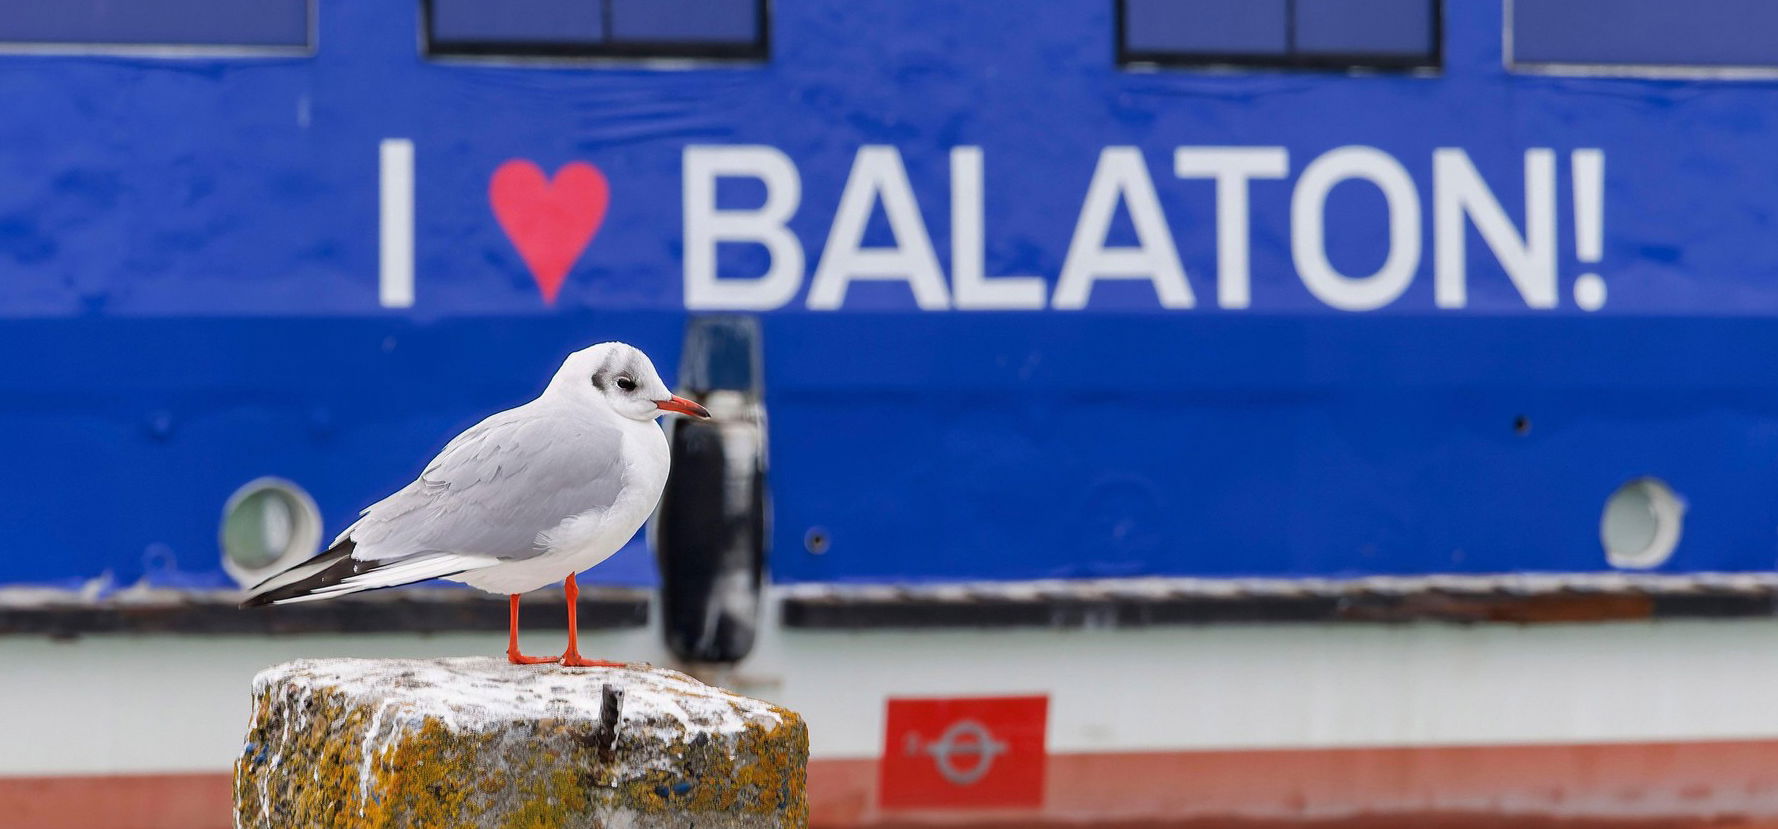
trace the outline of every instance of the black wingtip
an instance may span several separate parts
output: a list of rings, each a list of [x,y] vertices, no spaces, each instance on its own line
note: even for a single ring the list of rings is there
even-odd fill
[[[269,590],[265,590],[265,585],[278,578],[282,573],[272,576],[253,588],[254,592],[238,605],[241,610],[270,605],[282,600],[294,598],[308,594],[320,587],[336,583],[370,565],[350,558],[356,544],[348,538],[323,552],[285,571],[316,565],[323,565],[318,571],[298,581]]]

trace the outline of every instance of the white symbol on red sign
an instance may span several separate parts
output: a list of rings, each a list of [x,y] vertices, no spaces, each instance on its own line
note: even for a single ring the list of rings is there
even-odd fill
[[[970,785],[982,779],[992,768],[995,758],[1008,750],[1007,743],[995,739],[992,733],[982,723],[969,719],[961,719],[952,724],[938,739],[922,746],[919,733],[910,733],[906,739],[906,753],[910,755],[928,754],[932,757],[938,772],[948,781],[957,785]]]
[[[1047,753],[1045,743],[1048,701],[1043,695],[1024,696],[900,699],[887,700],[884,741],[878,792],[879,802],[885,809],[1032,808],[1042,806]]]

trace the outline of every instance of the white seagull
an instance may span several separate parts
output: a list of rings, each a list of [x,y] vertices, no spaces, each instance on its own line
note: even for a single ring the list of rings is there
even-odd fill
[[[626,343],[606,342],[570,354],[538,399],[489,417],[452,439],[415,481],[369,507],[320,554],[255,586],[242,607],[310,601],[443,577],[509,597],[509,661],[520,664],[555,662],[580,667],[622,664],[582,658],[577,649],[575,574],[606,560],[633,536],[656,506],[668,475],[670,450],[656,418],[667,411],[708,419],[709,413],[695,402],[672,395],[645,354]],[[517,643],[519,595],[563,580],[568,608],[568,650],[560,657],[522,656]]]

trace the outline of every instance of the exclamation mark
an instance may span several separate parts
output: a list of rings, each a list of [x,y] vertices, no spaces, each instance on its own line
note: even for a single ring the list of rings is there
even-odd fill
[[[380,239],[379,302],[385,308],[408,308],[414,305],[414,146],[410,139],[389,138],[380,142]]]
[[[1601,149],[1578,149],[1571,153],[1576,254],[1579,261],[1591,264],[1601,261],[1603,254],[1603,185],[1604,157]],[[1596,311],[1605,304],[1607,293],[1604,279],[1595,272],[1584,272],[1575,279],[1573,290],[1576,304],[1585,311]]]

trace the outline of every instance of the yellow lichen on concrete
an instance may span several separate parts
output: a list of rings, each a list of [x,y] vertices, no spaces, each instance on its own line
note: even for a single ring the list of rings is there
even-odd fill
[[[747,723],[733,746],[693,739],[674,748],[685,775],[664,771],[652,772],[626,782],[618,802],[637,811],[767,815],[782,814],[788,827],[807,824],[806,768],[808,747],[806,727],[799,715],[777,707],[779,722],[770,728],[755,722]]]
[[[236,763],[236,807],[239,818],[269,819],[282,825],[343,828],[371,826],[353,807],[361,800],[360,763],[367,713],[337,693],[319,688],[311,693],[261,697],[256,703],[254,719],[242,757]],[[299,764],[306,774],[290,774]]]
[[[742,829],[807,826],[807,727],[796,713],[729,694],[733,706],[708,713],[712,691],[685,676],[643,667],[635,670],[637,693],[654,693],[623,718],[614,736],[595,717],[575,712],[575,693],[587,693],[584,677],[570,675],[550,692],[566,695],[547,710],[569,712],[563,716],[500,716],[499,696],[477,697],[475,716],[420,716],[399,682],[376,686],[373,693],[315,682],[312,676],[288,688],[271,681],[256,689],[253,719],[235,780],[237,824],[244,827],[366,827],[373,829],[465,827],[515,829],[684,826]],[[683,708],[671,715],[673,696],[659,696],[666,681],[671,694],[683,694]],[[628,674],[600,675],[605,682],[623,681]]]
[[[524,790],[528,796],[501,824],[502,829],[556,829],[570,824],[574,817],[585,812],[588,806],[588,799],[580,776],[570,769],[557,769],[541,780],[526,786]]]
[[[477,800],[481,790],[474,785],[477,760],[489,736],[455,734],[434,718],[426,718],[418,729],[405,731],[394,737],[382,757],[371,757],[368,792],[363,792],[362,816],[357,824],[372,829],[403,829],[407,827],[473,826],[479,812]]]

